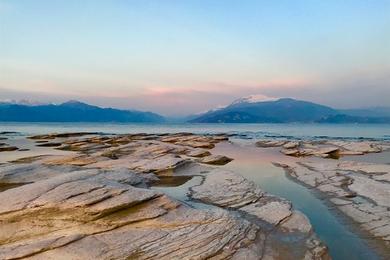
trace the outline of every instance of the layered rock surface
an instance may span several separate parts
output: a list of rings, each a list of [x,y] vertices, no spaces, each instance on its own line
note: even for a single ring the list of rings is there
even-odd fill
[[[202,136],[185,133],[165,135],[102,135],[95,133],[69,133],[34,136],[30,138],[39,145],[44,141],[50,141],[46,146],[74,152],[73,154],[56,156],[47,155],[21,159],[0,166],[0,183],[8,186],[7,190],[0,192],[0,259],[17,259],[21,258],[42,259],[268,259],[272,258],[285,259],[297,258],[314,259],[328,259],[326,249],[314,235],[309,221],[299,212],[292,209],[291,203],[263,192],[253,183],[234,173],[210,167],[205,164],[221,164],[229,162],[230,158],[210,154],[209,149],[219,142],[227,140],[226,136]],[[195,208],[150,188],[150,184],[162,177],[174,177],[178,171],[202,176],[204,182],[191,188],[191,198],[211,207]],[[296,238],[297,233],[301,237],[298,242],[289,243],[279,238]]]
[[[315,156],[325,158],[339,158],[340,156],[351,155],[361,155],[369,153],[378,153],[390,149],[390,145],[388,142],[370,141],[351,141],[337,140],[311,141],[307,140],[303,141],[275,140],[260,140],[256,142],[256,146],[263,148],[276,147],[280,147],[283,154],[290,156],[298,157],[311,156]]]
[[[390,240],[390,165],[350,161],[309,161],[286,164],[275,164],[284,168],[291,177],[327,195],[329,201],[335,205],[339,210],[352,219],[364,230],[370,233],[375,238],[382,241],[389,246]]]
[[[246,216],[253,221],[263,227],[266,241],[272,241],[272,236],[281,232],[287,241],[289,236],[294,236],[294,244],[299,246],[301,251],[295,255],[296,258],[315,259],[327,259],[328,257],[326,248],[316,237],[312,231],[311,225],[308,219],[300,212],[293,209],[290,202],[280,198],[271,195],[264,192],[252,182],[247,180],[241,176],[228,171],[215,169],[207,173],[207,176],[202,184],[191,188],[190,197],[194,199],[221,207],[237,211]],[[265,257],[274,258],[282,257],[274,249],[270,248]],[[294,249],[290,248],[290,257],[292,257]],[[285,247],[292,247],[286,243]]]
[[[0,239],[0,259],[12,259],[26,257],[45,259],[117,259],[132,258],[145,259],[150,258],[181,259],[217,257],[226,258],[231,257],[241,250],[253,250],[253,254],[260,254],[261,250],[253,245],[258,228],[249,222],[234,217],[222,210],[203,211],[190,208],[170,199],[161,193],[147,189],[137,188],[131,185],[139,182],[136,176],[124,172],[118,173],[103,172],[99,170],[84,170],[70,173],[13,189],[0,193],[0,220],[1,224]]]

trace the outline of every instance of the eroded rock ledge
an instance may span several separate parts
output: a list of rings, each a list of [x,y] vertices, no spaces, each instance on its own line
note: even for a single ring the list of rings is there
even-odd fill
[[[312,227],[308,219],[300,212],[293,209],[289,201],[271,195],[264,192],[252,182],[232,172],[218,169],[212,169],[207,175],[202,185],[191,187],[190,197],[197,200],[224,208],[232,209],[241,213],[262,227],[267,253],[267,257],[274,258],[280,257],[277,251],[279,249],[267,246],[271,243],[275,234],[281,233],[286,237],[293,236],[295,241],[295,245],[299,245],[300,249],[294,256],[294,249],[290,248],[290,256],[297,259],[301,258],[310,259],[324,259],[328,258],[326,247],[318,240],[312,231]],[[283,246],[289,247],[288,242]]]
[[[296,157],[315,156],[325,158],[338,158],[347,155],[361,155],[369,153],[378,153],[390,149],[390,143],[377,141],[355,141],[333,140],[314,141],[312,140],[267,140],[260,140],[256,142],[256,146],[263,148],[276,147],[280,147],[283,154]]]
[[[34,136],[30,138],[39,145],[48,140],[47,146],[74,152],[69,156],[36,156],[17,160],[0,166],[0,182],[10,188],[0,193],[0,259],[30,258],[35,259],[270,259],[274,258],[283,259],[299,258],[312,259],[329,259],[326,248],[316,237],[307,218],[299,212],[294,210],[290,202],[263,192],[253,183],[234,173],[208,166],[210,164],[223,164],[232,160],[222,155],[211,155],[209,151],[216,143],[227,140],[227,136],[204,136],[185,133],[165,135],[102,135],[95,133],[69,133]],[[159,176],[174,176],[178,170],[189,175],[194,174],[202,176],[204,182],[191,188],[190,198],[213,206],[198,209],[171,198],[163,193],[149,188],[151,182],[158,180]],[[283,241],[280,237],[295,237],[294,244]]]
[[[373,237],[384,242],[388,247],[390,243],[390,165],[350,161],[331,161],[327,160],[326,162],[320,161],[307,161],[295,163],[284,164],[276,163],[276,165],[284,168],[287,174],[298,181],[327,195],[328,200],[332,203],[342,212],[353,220],[364,230],[372,234]]]

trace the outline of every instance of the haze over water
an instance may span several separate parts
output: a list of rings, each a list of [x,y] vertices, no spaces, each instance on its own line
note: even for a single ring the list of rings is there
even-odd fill
[[[169,133],[188,132],[204,134],[215,133],[225,133],[236,134],[238,138],[253,138],[257,139],[266,137],[267,138],[349,138],[353,139],[368,138],[383,140],[390,140],[390,125],[386,124],[300,124],[296,123],[292,124],[192,124],[188,123],[176,124],[169,123],[165,124],[141,123],[134,124],[130,123],[14,123],[4,122],[0,124],[0,131],[15,131],[27,135],[47,133],[78,132],[96,132],[114,134],[137,133]]]

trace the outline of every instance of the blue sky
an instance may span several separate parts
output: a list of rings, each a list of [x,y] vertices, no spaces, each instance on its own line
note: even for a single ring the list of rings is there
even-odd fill
[[[231,1],[227,0],[189,1],[141,0],[137,1],[103,0],[99,1],[47,0],[0,0],[0,99],[30,99],[59,102],[69,99],[77,99],[104,106],[150,110],[171,115],[194,113],[228,103],[239,97],[254,94],[260,94],[272,97],[292,97],[314,101],[337,107],[389,106],[390,85],[390,0],[319,0]]]

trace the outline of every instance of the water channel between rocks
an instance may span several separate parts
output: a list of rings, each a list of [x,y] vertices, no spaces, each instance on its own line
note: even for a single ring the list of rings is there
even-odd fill
[[[356,227],[350,220],[343,216],[328,203],[325,199],[321,198],[319,193],[297,183],[287,177],[283,169],[273,165],[272,162],[284,162],[299,159],[283,156],[277,149],[271,148],[263,149],[255,147],[252,143],[232,143],[226,142],[217,145],[212,151],[213,154],[221,154],[235,159],[226,165],[220,167],[235,172],[256,183],[265,191],[271,194],[290,200],[293,204],[294,208],[304,213],[309,219],[315,231],[319,237],[329,248],[330,254],[333,259],[382,259],[383,252],[383,248],[375,245],[375,241],[365,238],[364,235],[357,231]],[[161,191],[174,198],[198,208],[201,207],[207,208],[207,205],[190,201],[186,195],[190,187],[201,183],[203,177],[197,176],[187,181],[183,178],[182,183],[176,181],[170,180],[173,184],[171,185],[165,180],[159,185],[153,188]],[[360,160],[357,158],[351,158],[355,160]]]

